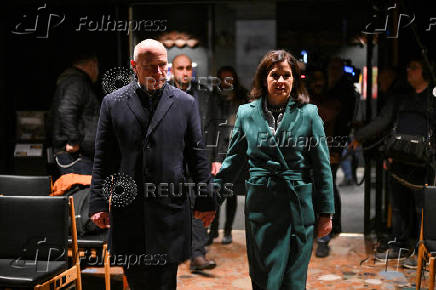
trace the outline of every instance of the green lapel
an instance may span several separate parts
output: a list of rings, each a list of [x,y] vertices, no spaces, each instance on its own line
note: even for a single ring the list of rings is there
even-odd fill
[[[285,110],[285,112],[282,121],[277,129],[276,136],[277,137],[281,139],[278,141],[284,141],[283,138],[288,138],[296,124],[301,122],[302,121],[301,114],[301,109],[299,108],[294,100],[290,99]],[[279,144],[283,144],[285,143],[281,143]]]
[[[263,115],[262,102],[262,97],[252,102],[250,106],[255,107],[256,114],[252,114],[254,121],[255,121],[260,133],[266,132],[268,140],[266,148],[268,148],[267,152],[271,155],[277,157],[273,159],[280,161],[284,168],[289,168],[285,160],[284,156],[279,147],[279,144],[286,144],[284,138],[289,138],[291,131],[297,122],[301,121],[300,114],[301,116],[301,109],[297,107],[295,101],[291,99],[289,101],[284,114],[283,119],[278,128],[275,137],[272,133],[270,129],[266,120]],[[282,134],[285,129],[286,133]],[[257,140],[259,141],[259,137]]]

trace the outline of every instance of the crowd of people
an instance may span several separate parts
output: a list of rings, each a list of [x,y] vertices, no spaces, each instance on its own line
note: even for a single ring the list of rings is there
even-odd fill
[[[222,244],[232,244],[232,229],[238,202],[238,195],[247,196],[245,205],[247,252],[253,289],[304,289],[314,237],[317,243],[316,255],[323,258],[329,255],[331,238],[341,232],[341,198],[336,182],[336,173],[340,167],[344,172],[344,186],[353,184],[353,175],[347,152],[385,135],[394,125],[399,133],[425,135],[434,130],[436,119],[429,103],[430,74],[422,59],[412,59],[407,68],[407,84],[401,84],[399,70],[390,67],[381,69],[378,77],[380,111],[372,122],[361,128],[353,127],[360,96],[356,91],[351,76],[344,71],[344,61],[337,57],[331,58],[326,66],[307,66],[303,78],[299,62],[289,53],[283,50],[269,51],[260,62],[250,92],[240,84],[236,70],[231,66],[222,66],[217,73],[219,84],[211,88],[197,82],[193,77],[193,62],[190,56],[181,53],[171,60],[171,80],[167,80],[167,53],[162,44],[151,39],[137,44],[131,64],[136,76],[135,81],[105,97],[100,105],[92,86],[98,78],[98,60],[94,53],[80,54],[59,78],[51,112],[56,161],[61,175],[72,173],[91,175],[89,216],[97,226],[111,231],[111,252],[125,254],[151,252],[168,254],[168,265],[124,268],[131,289],[144,289],[145,282],[157,289],[175,289],[178,263],[191,258],[191,271],[211,270],[217,266],[215,261],[207,258],[206,248],[219,236],[220,205],[225,201],[226,212]],[[140,195],[128,207],[108,209],[108,202],[103,197],[103,182],[107,176],[120,170],[133,177],[141,193],[144,182],[175,182],[186,181],[233,185],[233,195],[221,198],[208,193],[208,198],[189,194],[186,199],[169,197],[154,199]],[[417,240],[417,214],[422,206],[419,193],[391,178],[392,232],[386,242],[377,248],[376,259],[410,258],[403,265],[416,266],[411,243]],[[432,183],[433,172],[429,168],[405,163],[389,158],[389,170],[415,184]],[[316,138],[316,144],[284,147],[288,133],[293,138]]]

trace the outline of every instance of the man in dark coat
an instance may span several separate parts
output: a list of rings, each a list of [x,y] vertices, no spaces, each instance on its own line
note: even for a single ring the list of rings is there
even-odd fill
[[[91,174],[92,168],[92,161],[94,153],[94,143],[98,119],[99,103],[92,84],[97,81],[99,73],[98,62],[94,52],[85,51],[77,53],[72,62],[72,67],[68,68],[59,76],[58,80],[49,122],[52,126],[52,141],[59,169],[61,174],[73,173],[82,174]]]
[[[184,54],[178,54],[172,61],[172,66],[171,70],[172,76],[172,84],[178,88],[193,96],[198,105],[201,121],[202,132],[205,132],[205,127],[209,124],[213,104],[211,98],[212,97],[207,88],[192,80],[192,61],[190,57]],[[201,220],[194,218],[192,220],[192,254],[190,268],[193,271],[214,269],[216,267],[216,263],[214,260],[206,258],[206,249],[205,247],[208,240],[207,231]],[[208,150],[209,159],[211,158],[212,150]]]
[[[90,212],[91,219],[100,227],[111,227],[110,248],[115,261],[123,266],[131,289],[176,289],[176,280],[178,264],[191,257],[191,208],[186,187],[179,188],[186,181],[185,172],[186,164],[192,178],[197,185],[208,183],[210,178],[209,164],[202,137],[198,108],[193,97],[166,83],[167,59],[167,51],[161,43],[151,39],[147,39],[138,44],[134,51],[134,59],[131,63],[138,80],[106,96],[102,103],[96,138],[95,157],[91,189]],[[132,179],[129,183],[137,185],[137,196],[129,205],[110,208],[110,223],[108,203],[104,196],[103,184],[105,179],[116,172],[121,172]],[[202,191],[202,195],[197,197],[195,207],[194,215],[208,225],[213,218],[216,204],[213,196]],[[128,190],[128,183],[122,189]]]

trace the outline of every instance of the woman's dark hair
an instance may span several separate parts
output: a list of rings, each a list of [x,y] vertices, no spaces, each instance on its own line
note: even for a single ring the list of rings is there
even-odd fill
[[[309,97],[301,78],[301,73],[296,60],[295,57],[285,50],[271,50],[263,57],[258,66],[255,75],[252,88],[250,94],[251,99],[257,99],[267,95],[268,93],[266,85],[265,85],[267,76],[272,69],[275,64],[287,61],[291,68],[293,79],[293,83],[291,92],[291,96],[296,102],[300,104],[304,104],[309,103]]]
[[[241,85],[239,79],[239,78],[234,67],[230,66],[222,66],[217,72],[217,77],[221,79],[222,79],[222,73],[225,72],[229,72],[232,74],[233,80],[233,86],[235,94],[238,99],[237,101],[244,103],[248,102],[248,90]]]

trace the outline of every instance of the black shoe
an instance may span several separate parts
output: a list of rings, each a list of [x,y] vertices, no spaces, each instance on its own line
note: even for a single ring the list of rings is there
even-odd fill
[[[216,262],[213,260],[209,260],[204,257],[204,256],[200,256],[195,258],[191,261],[190,268],[190,270],[193,271],[210,270],[215,268],[216,266]]]
[[[330,250],[330,246],[329,248],[328,242],[318,242],[317,244],[316,257],[323,258],[329,256]]]
[[[403,266],[404,268],[413,269],[417,269],[417,257],[414,253],[404,261]]]
[[[224,244],[228,244],[232,243],[232,235],[230,234],[226,235],[224,235],[224,238],[223,236],[221,243]]]
[[[407,249],[401,249],[401,252],[399,247],[395,247],[393,248],[389,248],[385,251],[377,251],[375,254],[375,259],[379,261],[386,262],[386,258],[388,260],[397,260],[399,259],[400,261],[404,260],[410,255],[410,251]],[[383,248],[379,249],[382,250],[382,249]]]
[[[213,242],[213,240],[219,236],[218,231],[210,231],[209,233],[209,237],[207,242],[206,245],[207,246],[211,245]]]

